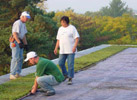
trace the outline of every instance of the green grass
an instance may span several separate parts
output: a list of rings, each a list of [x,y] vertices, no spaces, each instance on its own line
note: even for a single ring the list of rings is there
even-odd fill
[[[0,85],[0,100],[15,100],[27,94],[31,88],[33,84],[34,79],[34,77],[35,79],[34,74],[31,74],[24,77],[16,79],[18,80],[13,80]]]
[[[111,46],[106,48],[105,48],[101,50],[97,51],[87,55],[83,56],[79,58],[75,59],[75,72],[80,70],[84,68],[84,69],[88,67],[88,66],[96,63],[109,57],[129,47],[123,46]]]
[[[34,74],[35,73],[28,75],[24,77],[20,78],[19,79],[10,81],[0,85],[0,100],[15,100],[27,94],[32,87],[34,80],[35,77]],[[90,65],[94,64],[111,56],[129,47],[123,46],[111,46],[106,48],[92,53],[81,57],[76,59],[75,60],[75,72],[76,72],[84,68],[89,66]]]

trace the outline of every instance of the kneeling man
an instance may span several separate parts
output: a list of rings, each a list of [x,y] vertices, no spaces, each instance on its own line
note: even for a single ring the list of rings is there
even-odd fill
[[[32,88],[31,93],[33,93],[33,95],[36,91],[38,87],[38,85],[42,88],[43,92],[44,90],[46,94],[44,95],[49,96],[56,94],[55,93],[55,91],[53,87],[51,87],[60,83],[64,80],[64,77],[56,65],[51,61],[47,59],[37,56],[36,52],[32,51],[28,53],[27,54],[27,59],[26,57],[25,61],[29,61],[30,63],[34,65],[36,64],[36,76],[33,87]]]

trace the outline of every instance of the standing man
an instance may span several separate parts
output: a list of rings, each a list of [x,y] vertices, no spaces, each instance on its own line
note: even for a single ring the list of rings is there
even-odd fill
[[[24,47],[27,51],[28,49],[27,41],[26,39],[26,35],[27,31],[25,23],[29,20],[27,19],[30,19],[30,16],[28,12],[26,11],[25,11],[21,13],[20,19],[14,22],[12,29],[12,33],[14,40],[15,38],[14,45],[15,43],[14,47],[11,42],[10,45],[12,52],[12,57],[10,69],[10,79],[15,79],[19,77],[21,72],[23,61],[23,49]]]
[[[23,61],[28,61],[28,59],[30,63],[34,65],[36,64],[36,76],[33,87],[32,88],[31,93],[33,93],[33,95],[36,91],[38,87],[39,84],[40,86],[45,93],[46,96],[50,96],[55,94],[55,91],[52,86],[56,85],[60,83],[64,80],[64,77],[55,64],[51,61],[47,59],[40,57],[38,57],[36,53],[34,51],[30,51],[32,52],[27,53],[27,58]]]
[[[57,40],[56,45],[54,51],[55,54],[57,54],[58,47],[60,47],[59,58],[59,66],[61,67],[63,75],[66,77],[64,78],[68,78],[68,85],[71,85],[72,83],[72,79],[74,76],[74,61],[76,49],[78,44],[79,38],[80,37],[76,29],[73,25],[69,24],[69,18],[67,16],[63,16],[60,21],[62,26],[59,29],[57,35]],[[68,72],[67,72],[65,64],[66,60],[67,59],[68,68]]]

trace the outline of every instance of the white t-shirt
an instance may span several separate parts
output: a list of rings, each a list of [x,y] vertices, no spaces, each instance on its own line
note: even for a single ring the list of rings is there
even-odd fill
[[[77,30],[76,29],[73,25],[68,25],[70,26],[66,27],[61,26],[58,31],[57,36],[57,40],[59,40],[60,52],[60,54],[69,54],[73,53],[72,50],[75,43],[75,39],[78,37],[80,37]]]
[[[15,31],[16,32],[18,33],[18,37],[21,39],[23,39],[24,36],[27,32],[26,26],[25,23],[24,23],[20,20],[18,20],[14,22],[12,29],[12,35]]]

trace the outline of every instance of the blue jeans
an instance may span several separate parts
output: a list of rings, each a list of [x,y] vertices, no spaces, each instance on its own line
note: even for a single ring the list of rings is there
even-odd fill
[[[15,41],[13,42],[17,45],[14,47],[11,46],[12,43],[10,43],[10,47],[12,51],[12,56],[10,69],[10,73],[13,75],[20,74],[21,72],[23,61],[23,49],[20,49],[20,48],[17,42]]]
[[[38,77],[37,82],[41,88],[45,91],[55,92],[55,91],[52,86],[57,85],[60,83],[58,82],[57,82],[54,76],[50,75],[46,75],[44,76]]]
[[[73,78],[74,76],[74,61],[75,53],[71,54],[60,54],[59,57],[59,65],[62,70],[63,75],[67,75],[69,78]],[[68,68],[68,72],[67,72],[65,64],[66,60],[67,59]]]

